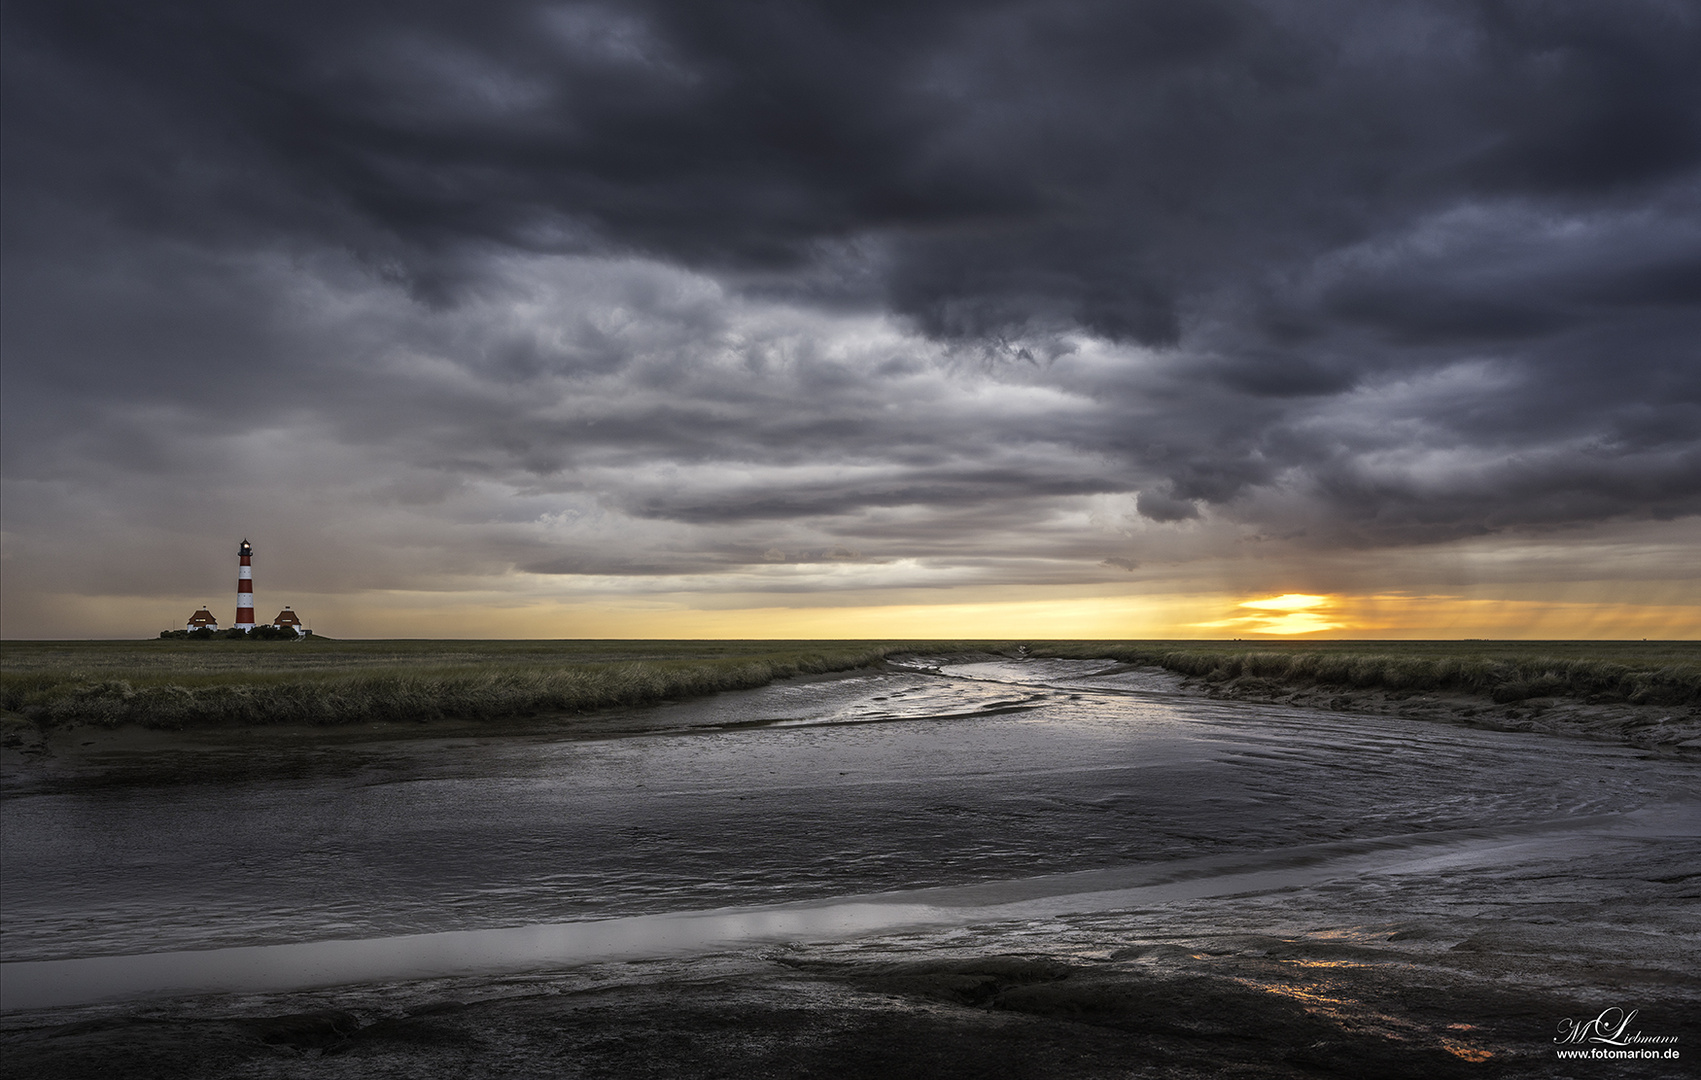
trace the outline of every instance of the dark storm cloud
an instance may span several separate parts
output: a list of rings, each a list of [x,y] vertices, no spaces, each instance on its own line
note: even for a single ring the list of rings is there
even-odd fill
[[[1701,74],[1701,13],[1684,3],[815,3],[119,5],[58,0],[5,7],[5,347],[9,475],[70,484],[101,469],[190,471],[177,438],[296,426],[361,453],[360,466],[447,501],[460,481],[505,483],[528,511],[579,496],[634,519],[742,532],[597,563],[640,573],[832,547],[883,509],[933,507],[934,523],[883,521],[884,534],[923,550],[970,506],[1004,507],[978,526],[1014,536],[1070,500],[1122,494],[1145,520],[1187,526],[1208,512],[1321,544],[1382,544],[1701,510]],[[763,523],[833,522],[783,548]],[[587,566],[520,546],[500,549],[524,566]],[[1104,550],[1033,541],[1098,566]],[[881,311],[912,336],[871,340]]]

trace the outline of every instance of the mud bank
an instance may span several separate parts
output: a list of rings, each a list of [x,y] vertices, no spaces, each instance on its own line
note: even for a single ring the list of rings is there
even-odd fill
[[[1441,861],[1336,879],[1327,886],[1138,906],[1130,910],[989,923],[957,931],[755,949],[494,979],[452,979],[285,994],[194,998],[10,1015],[0,1037],[11,1074],[38,1077],[421,1077],[931,1077],[1206,1078],[1382,1077],[1386,1078],[1669,1077],[1693,1075],[1681,1059],[1559,1062],[1555,1042],[1562,1023],[1612,1009],[1637,1010],[1633,1028],[1691,1054],[1701,1033],[1692,881],[1674,880],[1662,856],[1693,838],[1588,850],[1589,869],[1624,883],[1619,895],[1601,897],[1574,883],[1584,853],[1553,850],[1534,858]]]
[[[539,983],[446,989],[441,998],[378,1014],[311,1001],[305,1011],[218,1016],[118,1016],[9,1032],[3,1040],[15,1074],[54,1080],[100,1075],[116,1080],[160,1076],[367,1077],[494,1077],[499,1076],[837,1078],[937,1077],[1198,1078],[1377,1077],[1391,1079],[1555,1076],[1553,1053],[1527,1032],[1595,1007],[1574,997],[1481,987],[1465,993],[1434,988],[1377,989],[1372,978],[1333,980],[1332,992],[1353,985],[1367,1014],[1350,1020],[1308,1008],[1291,973],[1304,957],[1292,948],[1284,961],[1223,963],[1219,974],[1143,971],[1139,960],[1082,965],[1018,955],[951,962],[852,964],[794,961],[794,971],[684,976],[581,991]],[[1584,1063],[1592,1077],[1681,1077],[1678,1061],[1628,1064]]]
[[[1701,758],[1701,707],[1690,705],[1642,705],[1626,703],[1595,703],[1560,697],[1536,698],[1504,704],[1483,696],[1465,694],[1421,693],[1313,685],[1295,686],[1256,676],[1244,676],[1220,683],[1201,678],[1181,678],[1176,685],[1181,691],[1213,698],[1369,715],[1427,720],[1498,731],[1527,732],[1616,743],[1664,753]]]
[[[1587,701],[1565,696],[1537,697],[1499,703],[1489,694],[1344,686],[1250,675],[1227,678],[1189,675],[1149,660],[1123,661],[1108,657],[1090,674],[1074,673],[1066,681],[1073,685],[1119,685],[1141,692],[1281,706],[1363,716],[1389,716],[1498,731],[1523,732],[1612,743],[1688,758],[1701,758],[1701,704],[1641,704],[1622,701]],[[998,653],[895,654],[884,666],[943,674],[994,665],[1017,665],[1011,671],[1030,669],[1038,673],[1055,661],[1048,652],[1022,650]]]

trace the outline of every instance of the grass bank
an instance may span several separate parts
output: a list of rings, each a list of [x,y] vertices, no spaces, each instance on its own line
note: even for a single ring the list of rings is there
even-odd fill
[[[850,670],[879,662],[898,646],[868,642],[342,642],[308,639],[298,642],[8,642],[0,647],[0,707],[47,727],[75,724],[161,728],[274,725],[337,725],[378,721],[479,720],[581,712],[760,687],[778,678]]]
[[[1059,641],[1044,642],[748,641],[339,641],[314,637],[295,642],[232,641],[0,642],[0,708],[44,727],[84,724],[172,729],[272,725],[340,725],[378,721],[483,720],[579,713],[759,687],[779,678],[857,669],[898,653],[1019,655],[1109,660],[1162,667],[1231,693],[1316,688],[1367,690],[1393,695],[1463,694],[1500,704],[1559,698],[1636,706],[1701,706],[1701,642],[1389,642]]]
[[[1216,685],[1258,680],[1275,686],[1379,690],[1397,693],[1461,693],[1505,704],[1539,698],[1569,698],[1585,702],[1683,706],[1701,705],[1701,642],[1629,642],[1311,641],[1307,642],[1050,642],[1031,645],[1032,655],[1113,659],[1137,665],[1154,665]]]

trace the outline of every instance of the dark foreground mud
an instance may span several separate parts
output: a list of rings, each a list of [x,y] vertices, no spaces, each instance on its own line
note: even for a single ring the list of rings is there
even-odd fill
[[[23,1077],[606,1077],[1406,1077],[1687,1076],[1681,1061],[1557,1063],[1547,1035],[1559,1018],[1597,1015],[1600,1001],[1557,992],[1499,987],[1491,979],[1467,989],[1437,972],[1390,970],[1385,951],[1367,945],[1247,937],[1218,957],[1191,953],[1185,945],[1138,945],[1099,961],[992,956],[961,960],[860,963],[778,957],[752,970],[674,969],[591,989],[540,979],[437,988],[375,1014],[337,999],[253,1002],[253,1013],[217,1016],[124,1014],[9,1031],[4,1042],[7,1075]],[[1676,1036],[1691,1051],[1699,1034],[1692,1002],[1655,1003],[1636,1017],[1641,1030]],[[265,1012],[267,1003],[306,1011]]]
[[[986,1077],[1675,1077],[1695,1075],[1691,1056],[1701,1044],[1698,846],[1672,835],[1586,847],[1467,853],[1286,889],[862,939],[583,967],[550,974],[438,980],[271,995],[218,996],[18,1013],[8,1017],[0,1044],[9,1077],[248,1077]],[[1673,1042],[1637,1044],[1662,1056],[1649,1060],[1559,1061],[1555,1041],[1565,1021],[1594,1018],[1611,1009],[1636,1012],[1627,1030]]]
[[[1484,1045],[1507,1045],[1506,1023],[1543,1010],[1523,1001],[1473,1003],[1495,1022],[1477,1027],[1468,1049],[1452,1050],[1439,1038],[1415,1043],[1319,1018],[1296,1002],[1268,1001],[1257,991],[1224,979],[1128,979],[1059,967],[993,962],[943,969],[925,964],[841,983],[823,980],[728,997],[726,984],[679,984],[660,991],[525,996],[473,1005],[449,1001],[361,1026],[356,1015],[336,1010],[247,1019],[163,1021],[132,1018],[74,1025],[7,1042],[8,1069],[36,1077],[281,1076],[893,1077],[1363,1076],[1422,1077],[1544,1075],[1545,1061],[1471,1063]]]

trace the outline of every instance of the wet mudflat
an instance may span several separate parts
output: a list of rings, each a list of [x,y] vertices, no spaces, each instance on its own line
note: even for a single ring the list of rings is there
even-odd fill
[[[1099,662],[951,663],[767,688],[545,731],[308,741],[103,752],[9,771],[1,819],[0,958],[8,1073],[213,1076],[732,1075],[1686,1075],[1682,1060],[1558,1062],[1552,1041],[1562,1019],[1637,1008],[1633,1028],[1697,1053],[1701,958],[1701,770],[1695,763],[1603,744],[1187,698],[1160,672],[1109,673]]]

